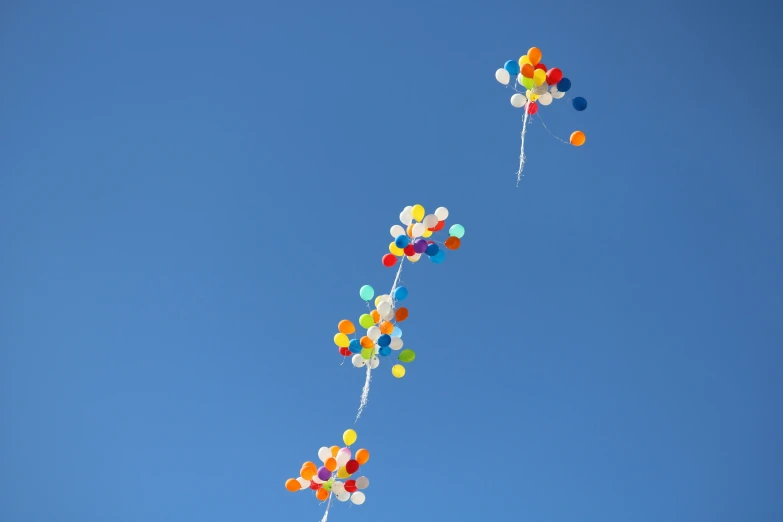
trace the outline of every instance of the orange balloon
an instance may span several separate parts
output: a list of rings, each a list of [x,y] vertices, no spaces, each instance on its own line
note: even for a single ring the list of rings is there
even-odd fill
[[[300,476],[306,480],[311,480],[316,474],[316,470],[315,468],[303,467],[300,471]]]
[[[295,479],[291,478],[286,481],[285,486],[288,491],[293,492],[300,491],[301,487],[300,483]]]
[[[457,250],[460,246],[461,243],[460,239],[454,236],[450,236],[445,242],[445,246],[451,250]]]
[[[542,55],[541,50],[535,47],[531,47],[528,52],[527,55],[530,61],[533,66],[537,65],[541,61]]]
[[[317,489],[315,493],[318,500],[323,501],[327,500],[329,497],[329,492],[324,489]]]
[[[336,458],[338,451],[339,453],[340,447],[338,446],[331,446],[330,449],[332,456]]]
[[[383,321],[380,326],[380,330],[382,334],[391,334],[394,328],[392,324],[386,321]]]
[[[315,470],[317,470],[317,467],[315,463],[308,461],[304,463],[303,462],[302,468],[311,468]]]
[[[395,318],[397,322],[401,322],[407,319],[408,317],[408,312],[407,308],[403,307],[397,309],[395,314]]]
[[[337,468],[337,463],[335,458],[328,458],[324,464],[324,465],[330,472],[334,472]]]
[[[369,337],[365,336],[363,336],[360,340],[360,345],[364,348],[370,348],[374,347],[374,343]]]
[[[581,146],[585,143],[586,139],[585,134],[581,131],[577,130],[571,134],[570,139],[570,143],[575,146]]]
[[[534,74],[534,66],[530,64],[526,64],[521,68],[521,73],[524,77],[529,78],[533,78]]]
[[[369,460],[370,456],[369,451],[363,448],[357,451],[355,456],[355,460],[361,465],[363,465]]]
[[[377,324],[380,322],[381,318],[379,312],[376,310],[372,310],[370,314],[375,324]]]
[[[347,320],[343,320],[338,323],[338,328],[341,333],[349,335],[355,333],[355,327],[351,321]]]
[[[407,235],[412,238],[413,236],[413,231],[412,233],[413,228],[413,224],[412,224],[408,226],[407,231]]]

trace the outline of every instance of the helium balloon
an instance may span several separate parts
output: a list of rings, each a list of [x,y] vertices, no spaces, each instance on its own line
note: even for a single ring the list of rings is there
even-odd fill
[[[378,358],[379,357],[373,356],[372,357],[369,364],[371,369],[374,369],[378,367],[380,362]]]
[[[582,146],[585,142],[586,138],[585,134],[581,131],[576,131],[571,134],[570,139],[570,143],[575,146]]]
[[[541,63],[539,63],[534,66],[534,70],[542,70],[546,73],[547,72],[547,68],[545,64]]]
[[[587,107],[587,101],[582,97],[577,97],[573,99],[572,104],[575,110],[580,111],[584,111]]]
[[[407,235],[403,234],[401,234],[395,238],[395,244],[398,248],[403,249],[409,244],[409,239]]]
[[[520,74],[525,78],[533,79],[534,75],[535,67],[529,64],[525,64],[522,68]]]
[[[405,235],[405,230],[402,226],[398,225],[395,225],[391,227],[390,231],[392,238],[396,238],[401,235]],[[366,299],[364,300],[368,300],[370,299]]]
[[[526,102],[526,100],[525,96],[519,93],[515,93],[517,94],[512,95],[511,100],[510,99],[512,106],[513,106],[517,108],[522,108]]]
[[[535,65],[539,63],[542,57],[542,53],[541,50],[535,47],[531,47],[528,51],[527,55],[532,65]]]
[[[434,243],[430,244],[429,244],[425,252],[425,254],[431,257],[437,254],[439,250],[439,247]]]
[[[321,501],[323,501],[327,500],[329,496],[329,492],[324,489],[320,489],[316,491],[316,498]]]
[[[552,103],[553,99],[552,95],[548,92],[546,92],[540,96],[538,101],[541,105],[546,106],[550,105]]]
[[[427,247],[427,241],[423,239],[416,239],[414,242],[414,248],[415,252],[420,254],[425,252]]]
[[[356,442],[357,438],[357,434],[354,429],[349,429],[344,432],[343,436],[343,440],[346,446],[350,446]]]
[[[395,326],[391,334],[390,333],[391,337],[402,337],[402,330],[397,326]]]
[[[529,58],[527,55],[522,55],[518,61],[518,65],[519,63],[520,67],[524,66],[525,64],[529,64],[531,63]]]
[[[363,300],[368,301],[374,296],[374,288],[368,285],[365,285],[360,288],[360,296]]]
[[[356,456],[356,461],[361,465],[362,465],[366,464],[370,457],[369,451],[363,448],[357,451]]]
[[[538,105],[534,102],[531,102],[527,104],[527,110],[528,114],[533,115],[537,113],[538,109]],[[389,255],[391,254],[386,254]]]
[[[415,358],[416,355],[414,351],[409,349],[405,349],[399,354],[398,359],[402,362],[407,363],[412,362]]]
[[[430,257],[430,259],[433,263],[438,264],[442,263],[445,259],[445,251],[441,250],[439,250],[435,255]]]
[[[337,467],[337,463],[336,459],[333,457],[326,460],[324,467],[329,470],[330,473],[336,471]]]
[[[351,321],[347,320],[343,320],[338,323],[338,329],[341,333],[346,334],[351,334],[355,333],[355,327]]]
[[[431,214],[424,217],[423,223],[426,228],[429,229],[437,225],[438,221],[437,215]]]
[[[509,60],[504,64],[504,69],[509,73],[510,77],[516,76],[520,72],[520,68],[519,63],[513,60]]]
[[[352,493],[357,491],[358,489],[356,485],[355,480],[347,480],[344,484],[344,488],[346,492]]]
[[[510,81],[510,73],[506,69],[502,68],[496,71],[495,76],[496,80],[500,83],[507,86]]]
[[[343,333],[339,333],[334,336],[334,343],[339,347],[347,347],[349,344],[349,340],[347,336]]]
[[[390,346],[384,346],[379,349],[379,355],[384,356],[389,356],[392,350]]]
[[[341,355],[345,357],[348,356],[350,356],[352,353],[349,347],[340,347],[338,350]]]
[[[367,477],[363,476],[358,478],[355,481],[357,488],[361,490],[366,488],[369,487],[369,480]]]
[[[413,219],[412,214],[413,206],[408,206],[404,208],[400,215],[400,220],[402,224],[407,226],[410,225]]]
[[[398,350],[402,348],[403,346],[403,342],[401,338],[396,337],[392,337],[391,343],[390,344],[390,348],[393,350]]]
[[[385,347],[390,345],[391,341],[391,336],[389,335],[383,334],[385,335],[382,335],[378,338],[377,343],[380,347]]]
[[[383,265],[387,267],[391,267],[395,265],[397,261],[397,260],[396,256],[390,253],[389,254],[385,254],[382,259],[382,261]]]
[[[286,481],[285,486],[288,491],[293,492],[299,491],[301,488],[300,483],[295,479],[291,478]]]
[[[439,221],[445,221],[448,217],[449,213],[447,208],[443,207],[438,207],[435,212],[435,215]]]
[[[395,319],[397,322],[401,322],[407,319],[408,315],[408,311],[406,307],[401,307],[396,310],[395,315]],[[448,239],[447,242],[448,244]]]
[[[460,247],[461,239],[455,236],[451,236],[445,241],[445,245],[448,249],[452,250],[456,250]]]
[[[328,480],[331,475],[331,471],[325,466],[322,466],[322,467],[318,469],[318,473],[317,474],[318,478],[324,481]]]
[[[361,326],[366,329],[369,328],[375,324],[371,315],[369,314],[362,314],[360,317],[359,322],[360,326]]]
[[[366,498],[364,493],[359,491],[357,491],[352,494],[350,498],[352,503],[356,505],[361,505],[365,502]]]
[[[563,76],[561,69],[555,67],[547,71],[546,80],[547,84],[551,85],[555,85],[562,80]]]
[[[450,227],[449,231],[449,235],[460,239],[464,236],[465,230],[463,226],[458,224],[455,224]]]
[[[557,87],[558,91],[565,93],[571,88],[571,81],[567,78],[563,78],[557,83]]]
[[[349,473],[353,474],[354,473],[358,470],[360,466],[357,460],[349,460],[346,464],[346,469]]]
[[[532,89],[535,85],[534,79],[532,78],[523,78],[522,84],[525,88],[530,89]]]
[[[405,375],[406,371],[403,365],[397,364],[392,367],[392,375],[397,378],[401,378]]]
[[[395,289],[394,294],[394,299],[397,301],[402,301],[406,299],[408,295],[408,291],[406,287],[402,286],[400,286]]]

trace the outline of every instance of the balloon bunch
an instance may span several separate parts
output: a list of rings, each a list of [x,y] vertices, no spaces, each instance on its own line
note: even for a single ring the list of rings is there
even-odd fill
[[[533,47],[517,61],[511,59],[505,63],[504,67],[497,70],[495,76],[498,82],[508,86],[512,77],[516,79],[512,89],[516,92],[510,97],[512,106],[525,109],[523,120],[522,141],[519,169],[517,173],[519,182],[524,164],[524,138],[528,116],[536,115],[540,105],[548,106],[556,99],[562,99],[571,88],[571,81],[563,76],[562,70],[556,67],[549,68],[541,62],[542,54],[540,49]],[[575,146],[582,146],[585,142],[585,134],[578,129],[571,134],[570,143]],[[577,97],[572,100],[573,109],[581,112],[587,108],[587,101],[582,97]],[[518,90],[518,85],[526,88],[524,92]]]
[[[349,479],[369,460],[370,454],[366,449],[359,449],[354,455],[349,447],[357,441],[357,435],[354,430],[350,429],[344,432],[343,437],[344,447],[335,446],[319,448],[318,457],[322,464],[319,468],[312,462],[305,462],[300,469],[300,475],[297,479],[291,478],[286,481],[285,486],[288,491],[295,492],[308,489],[315,491],[315,495],[318,500],[331,502],[331,497],[335,496],[338,501],[344,502],[350,499],[353,504],[360,505],[367,499],[362,491],[369,486],[369,480],[363,476],[353,479]]]
[[[445,260],[445,251],[441,249],[436,241],[428,240],[434,233],[442,230],[445,226],[445,221],[449,215],[448,210],[444,207],[437,208],[434,214],[425,215],[425,208],[419,204],[405,207],[400,215],[400,222],[408,228],[397,225],[391,226],[390,233],[394,239],[389,246],[389,253],[383,256],[382,263],[387,267],[392,267],[396,264],[398,259],[404,256],[410,261],[415,263],[420,259],[422,254],[427,255],[433,263],[439,264]],[[449,238],[442,245],[446,248],[452,250],[458,250],[465,231],[463,225],[455,224],[449,230]]]

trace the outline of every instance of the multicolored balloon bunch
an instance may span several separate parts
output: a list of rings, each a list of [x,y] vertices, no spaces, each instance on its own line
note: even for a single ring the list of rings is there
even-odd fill
[[[369,460],[370,454],[366,449],[362,448],[352,454],[350,446],[356,442],[358,436],[354,430],[350,429],[344,432],[343,437],[344,447],[335,446],[319,448],[318,457],[322,464],[319,468],[312,462],[306,462],[302,465],[299,478],[291,478],[286,481],[285,486],[288,491],[295,492],[308,489],[315,491],[315,495],[318,500],[327,501],[333,494],[341,503],[350,500],[357,505],[363,504],[367,498],[362,491],[369,486],[369,478],[362,476],[355,479],[349,479]]]
[[[379,366],[381,358],[391,355],[392,351],[399,351],[403,348],[402,331],[398,324],[408,319],[408,308],[396,306],[408,296],[408,289],[403,286],[397,286],[391,295],[386,294],[375,297],[375,308],[359,317],[359,324],[367,333],[357,340],[356,328],[353,323],[346,318],[338,323],[339,333],[334,336],[334,341],[339,349],[339,353],[345,357],[352,356],[352,365],[359,368],[369,365],[372,370]],[[370,302],[375,295],[374,289],[367,284],[360,288],[359,295],[366,303],[369,310]],[[401,362],[412,362],[415,358],[415,351],[406,348],[400,352],[397,358]],[[392,374],[398,378],[404,377],[406,370],[402,365],[397,364],[392,367]]]
[[[445,226],[449,213],[445,207],[438,207],[433,214],[425,215],[425,208],[421,205],[406,206],[400,214],[400,221],[406,228],[399,225],[391,226],[390,233],[394,240],[389,245],[389,253],[384,255],[382,259],[383,266],[392,267],[404,256],[411,262],[417,262],[423,254],[428,256],[432,262],[438,264],[443,262],[445,258],[445,252],[438,244],[450,250],[458,250],[465,231],[463,226],[458,224],[452,225],[449,231],[449,238],[443,243],[428,239],[435,233],[441,231]]]

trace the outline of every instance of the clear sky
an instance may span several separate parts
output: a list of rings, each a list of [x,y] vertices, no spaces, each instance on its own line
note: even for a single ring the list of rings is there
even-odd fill
[[[405,341],[419,355],[402,381],[391,377],[388,363],[375,374],[368,407],[355,429],[373,457],[363,470],[371,481],[364,506],[336,505],[329,521],[736,522],[783,521],[781,387],[783,316],[783,207],[781,201],[780,7],[753,2],[722,8],[711,2],[259,2],[245,1],[6,2],[0,8],[0,521],[9,522],[319,521],[324,509],[309,492],[288,493],[283,485],[323,445],[337,444],[356,413],[364,375],[341,360],[332,341],[338,320],[361,314],[360,285],[390,288],[394,273],[379,263],[404,205],[446,206],[467,231],[462,247],[439,266],[425,261],[402,271],[410,292]],[[558,143],[534,120],[527,135],[525,179],[515,188],[521,117],[493,72],[534,45],[542,48],[544,64],[561,67],[590,106],[580,114],[559,101],[540,111],[550,129],[563,137],[580,128],[588,137],[582,149]]]

